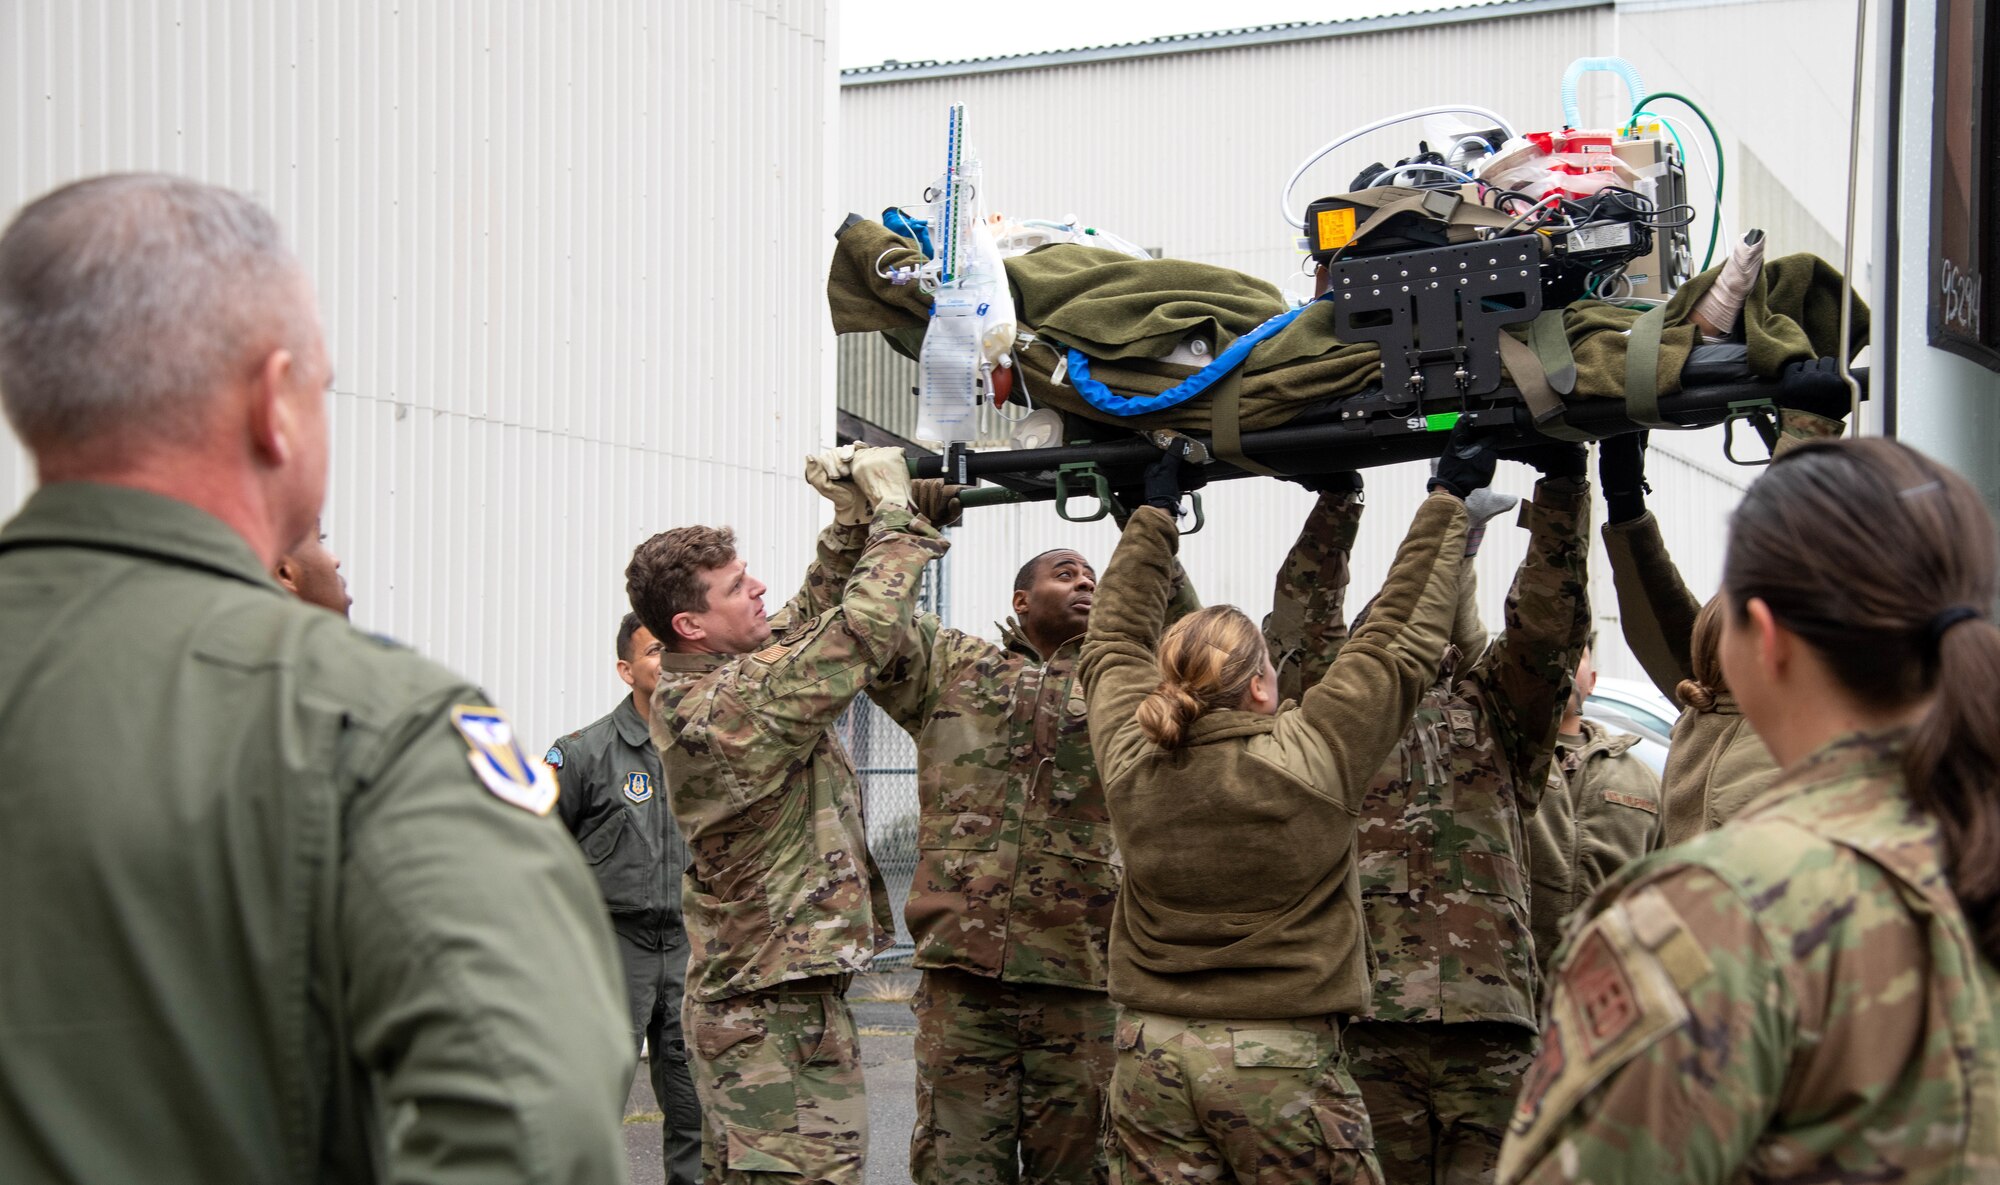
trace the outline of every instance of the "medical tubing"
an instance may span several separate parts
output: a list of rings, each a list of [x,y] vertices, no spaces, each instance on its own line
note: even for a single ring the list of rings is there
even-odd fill
[[[1697,104],[1683,95],[1668,90],[1647,94],[1634,105],[1632,116],[1627,119],[1628,125],[1654,101],[1660,99],[1670,99],[1685,105],[1699,118],[1707,131],[1716,152],[1715,169],[1715,194],[1709,244],[1700,270],[1705,271],[1710,267],[1720,234],[1722,202],[1726,164],[1720,138],[1711,120]]]
[[[1153,396],[1131,397],[1119,395],[1090,375],[1090,359],[1072,346],[1067,352],[1069,382],[1086,401],[1099,410],[1116,416],[1136,416],[1173,407],[1197,396],[1240,364],[1258,344],[1285,328],[1311,305],[1307,305],[1278,314],[1239,338],[1205,367],[1170,389]]]
[[[1292,192],[1307,170],[1333,151],[1362,136],[1398,124],[1441,114],[1472,114],[1487,120],[1501,129],[1505,138],[1511,140],[1519,137],[1508,120],[1489,109],[1465,105],[1443,105],[1418,109],[1382,119],[1352,130],[1329,142],[1303,161],[1294,171],[1281,192],[1280,203],[1281,214],[1290,226],[1303,230],[1306,224],[1302,215],[1294,214],[1290,202]]]
[[[1583,127],[1577,96],[1577,86],[1582,74],[1600,71],[1617,74],[1625,83],[1630,100],[1646,92],[1639,74],[1630,62],[1620,57],[1592,57],[1580,57],[1572,61],[1566,69],[1560,85],[1561,101],[1566,127],[1571,129]]]
[[[1636,113],[1659,121],[1680,150],[1684,168],[1698,160],[1713,192],[1715,177],[1715,166],[1699,139],[1694,137],[1692,129],[1685,119],[1650,111]],[[1725,215],[1720,222],[1720,233],[1723,241],[1734,241]],[[1719,192],[1716,197],[1717,208],[1721,209]],[[1687,131],[1687,139],[1682,139],[1681,130]]]
[[[1476,184],[1476,178],[1458,169],[1426,162],[1421,162],[1392,167],[1385,170],[1380,179],[1371,183],[1369,187],[1386,187],[1397,183],[1392,179],[1403,173],[1414,171],[1424,171],[1443,174],[1463,183]]]

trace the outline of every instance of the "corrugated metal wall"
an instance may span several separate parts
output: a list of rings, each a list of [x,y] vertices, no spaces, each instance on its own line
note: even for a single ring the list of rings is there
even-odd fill
[[[1295,234],[1277,215],[1278,191],[1298,161],[1335,135],[1378,118],[1433,103],[1469,102],[1497,109],[1528,129],[1561,124],[1558,85],[1565,66],[1578,55],[1642,52],[1658,83],[1679,86],[1729,76],[1713,100],[1698,94],[1730,144],[1811,136],[1822,152],[1844,160],[1845,110],[1821,111],[1822,96],[1843,98],[1850,58],[1828,53],[1769,66],[1772,40],[1713,39],[1716,14],[1706,11],[1655,12],[1627,31],[1620,11],[1606,6],[1256,46],[932,79],[881,82],[868,75],[847,78],[842,89],[841,202],[870,217],[889,204],[915,204],[942,166],[944,112],[952,101],[968,105],[968,141],[982,156],[991,209],[1018,216],[1059,218],[1071,214],[1168,254],[1231,266],[1303,292]],[[1280,482],[1251,479],[1210,491],[1208,531],[1188,540],[1184,554],[1206,601],[1233,602],[1260,616],[1269,606],[1272,575],[1311,502],[1306,494]],[[1725,518],[1753,474],[1724,461],[1720,431],[1654,436],[1653,501],[1690,586],[1704,594],[1718,581]],[[1047,546],[1076,546],[1102,564],[1116,541],[1110,525],[1064,525],[1045,506],[978,511],[952,553],[954,623],[975,630],[1004,613],[1013,570]],[[1371,506],[1355,557],[1357,590],[1371,591],[1386,570],[1422,486],[1423,469],[1409,466],[1369,472]],[[1422,125],[1408,125],[1347,146],[1305,177],[1302,196],[1336,190],[1363,164],[1409,155]],[[1494,626],[1526,536],[1502,523],[1494,528],[1479,564],[1485,613]],[[1851,0],[1780,0],[1744,29],[1783,24],[1851,27]],[[1606,675],[1643,678],[1619,637],[1609,597],[1598,602]],[[1608,74],[1586,75],[1582,95],[1585,111],[1615,111],[1624,91]],[[1816,115],[1804,129],[1786,100],[1810,81]],[[1825,212],[1826,171],[1817,168],[1800,181],[1816,190],[1806,208]],[[1500,488],[1525,494],[1533,475],[1503,464]],[[1608,593],[1610,582],[1599,556],[1592,584]],[[1766,157],[1790,161],[1797,147]]]
[[[76,177],[125,168],[171,170],[250,191],[276,211],[317,283],[337,369],[333,477],[325,524],[354,594],[356,623],[399,638],[483,683],[536,745],[600,716],[625,692],[611,668],[625,562],[637,540],[689,521],[735,524],[751,565],[783,595],[804,569],[821,511],[797,477],[800,456],[832,438],[832,357],[821,290],[783,278],[825,270],[834,92],[827,0],[453,0],[401,6],[362,2],[11,0],[0,6],[0,219],[33,196]],[[33,481],[10,435],[0,449],[0,509],[10,513]]]

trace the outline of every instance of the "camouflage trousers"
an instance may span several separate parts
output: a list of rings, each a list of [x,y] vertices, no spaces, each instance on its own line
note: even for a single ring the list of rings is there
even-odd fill
[[[1382,1180],[1374,1156],[1368,1115],[1344,1059],[1338,1016],[1234,1021],[1178,1018],[1126,1008],[1119,1018],[1111,1096],[1110,1176],[1114,1185],[1210,1185],[1232,1179],[1245,1185],[1345,1185],[1354,1182],[1376,1185]]]
[[[1350,1061],[1373,1122],[1377,1153],[1389,1185],[1486,1185],[1491,1182],[1522,1077],[1535,1058],[1537,1034],[1507,1022],[1364,1022],[1351,1024],[1347,1036]]]
[[[683,1019],[691,1041],[691,1066],[703,1116],[702,1165],[706,1185],[819,1182],[831,1185],[862,1185],[867,1142],[867,1109],[857,1033],[844,998],[847,976],[816,978],[713,1002],[687,1001]]]
[[[911,1141],[910,1172],[917,1185],[1102,1185],[1105,1175],[1102,1129],[1105,1093],[1112,1072],[1115,1008],[1103,992],[1035,985],[1020,985],[955,971],[926,971],[913,1007],[916,1015],[916,1122]]]

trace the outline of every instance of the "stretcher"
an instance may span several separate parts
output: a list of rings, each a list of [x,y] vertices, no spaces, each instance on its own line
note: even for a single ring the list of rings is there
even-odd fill
[[[1865,370],[1852,390],[1829,365],[1839,300],[1852,295],[1823,262],[1801,255],[1768,263],[1746,307],[1740,341],[1704,342],[1682,320],[1710,277],[1694,277],[1670,303],[1624,307],[1588,299],[1545,311],[1530,236],[1361,258],[1330,269],[1325,296],[1302,309],[1273,311],[1276,296],[1238,273],[1175,261],[1138,261],[1085,247],[1055,246],[1006,262],[1029,349],[1015,352],[1009,403],[1054,409],[1061,418],[1060,446],[987,450],[956,443],[914,463],[916,475],[997,487],[969,493],[970,503],[1053,500],[1061,517],[1085,522],[1109,514],[1116,492],[1138,486],[1144,466],[1169,447],[1201,463],[1209,481],[1260,475],[1303,476],[1433,458],[1461,417],[1514,447],[1545,438],[1590,439],[1641,430],[1725,427],[1725,452],[1736,463],[1757,464],[1769,452],[1738,444],[1741,424],[1773,442],[1781,405],[1843,418],[1865,390]],[[849,219],[828,286],[837,330],[881,330],[895,347],[916,357],[924,328],[922,292],[886,281],[871,261],[917,258],[915,245],[866,220]],[[1138,324],[1131,343],[1101,341],[1137,315],[1166,325]],[[1206,345],[1207,363],[1186,353],[1189,340]],[[1258,369],[1260,350],[1284,360]]]

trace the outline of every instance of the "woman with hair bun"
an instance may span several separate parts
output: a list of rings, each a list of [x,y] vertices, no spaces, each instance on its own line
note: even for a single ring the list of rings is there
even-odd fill
[[[1733,514],[1718,617],[1720,664],[1739,704],[1784,772],[1749,808],[1719,829],[1635,864],[1603,889],[1568,935],[1537,1063],[1522,1091],[1500,1163],[1500,1181],[1891,1181],[1913,1183],[2000,1179],[2000,740],[2000,634],[1989,617],[1996,593],[1995,525],[1974,489],[1960,476],[1895,441],[1867,439],[1805,445],[1776,460]]]
[[[1462,496],[1489,483],[1495,465],[1491,446],[1458,428],[1371,612],[1301,703],[1280,702],[1276,676],[1260,629],[1234,607],[1204,608],[1163,631],[1177,545],[1178,463],[1169,457],[1148,474],[1147,506],[1136,510],[1099,585],[1081,660],[1092,741],[1126,872],[1109,937],[1109,994],[1121,1008],[1112,1083],[1110,1161],[1112,1182],[1187,1181],[1379,1182],[1367,1115],[1341,1049],[1341,1027],[1370,1001],[1354,844],[1360,798],[1399,737],[1437,668],[1451,629],[1467,520]]]
[[[1779,768],[1741,714],[1718,665],[1719,596],[1702,603],[1689,591],[1667,549],[1658,522],[1645,503],[1645,434],[1633,433],[1599,442],[1600,483],[1608,513],[1603,532],[1623,633],[1629,646],[1661,693],[1681,706],[1661,780],[1662,846],[1672,846],[1721,825],[1772,784]],[[1838,438],[1846,426],[1840,421],[1792,408],[1783,409],[1774,457],[1813,441]]]

